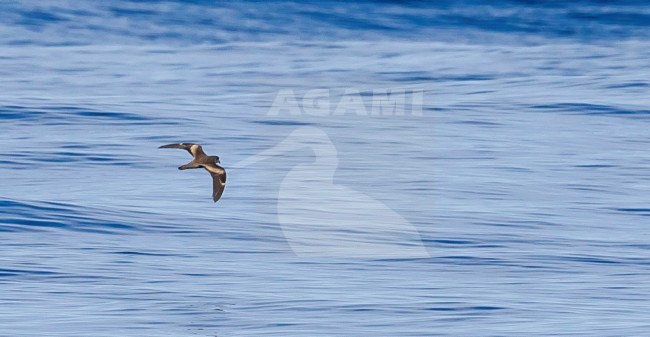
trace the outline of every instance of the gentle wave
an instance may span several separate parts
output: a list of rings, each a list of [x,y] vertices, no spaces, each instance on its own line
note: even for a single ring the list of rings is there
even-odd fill
[[[91,232],[107,234],[117,234],[125,231],[146,230],[134,223],[134,216],[121,211],[103,211],[82,206],[52,202],[34,202],[0,199],[0,231],[18,232],[23,231],[41,231],[54,229]]]
[[[1,7],[4,14],[5,41],[11,45],[39,44],[62,45],[95,44],[97,35],[102,35],[104,41],[133,43],[139,40],[187,43],[219,43],[247,41],[311,39],[330,40],[352,39],[373,40],[392,39],[427,40],[431,37],[453,41],[511,40],[514,35],[526,40],[545,39],[611,40],[647,38],[650,15],[644,2],[634,1],[609,3],[604,7],[600,1],[579,1],[556,3],[538,3],[527,1],[511,1],[489,4],[484,2],[467,0],[453,3],[447,2],[421,3],[414,2],[396,3],[377,1],[346,3],[327,1],[300,4],[288,1],[270,3],[256,2],[243,6],[239,3],[222,3],[216,7],[212,2],[194,1],[174,1],[143,3],[128,1],[113,1],[107,4],[65,1],[54,4],[5,2]],[[65,36],[53,33],[65,30]]]

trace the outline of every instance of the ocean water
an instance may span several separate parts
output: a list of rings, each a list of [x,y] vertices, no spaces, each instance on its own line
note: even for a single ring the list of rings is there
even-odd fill
[[[218,5],[208,1],[0,2],[0,299],[0,336],[650,336],[650,110],[650,9],[645,2],[581,1],[551,4],[535,1],[477,2],[235,2]],[[177,171],[192,158],[182,150],[157,150],[158,146],[175,142],[198,142],[209,155],[218,155],[228,172],[228,183],[221,201],[212,203],[210,176],[202,170]],[[373,113],[381,90],[403,93],[407,103],[380,115]],[[304,98],[318,89],[319,101]]]

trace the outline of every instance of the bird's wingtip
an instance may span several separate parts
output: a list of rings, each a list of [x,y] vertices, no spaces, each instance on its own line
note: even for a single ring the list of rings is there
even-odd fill
[[[182,143],[174,143],[172,144],[168,144],[157,147],[160,149],[163,148],[184,148]]]

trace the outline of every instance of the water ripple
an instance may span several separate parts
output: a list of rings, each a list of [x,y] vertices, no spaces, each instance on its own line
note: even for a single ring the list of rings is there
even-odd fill
[[[554,104],[537,105],[532,107],[534,109],[551,112],[565,112],[575,114],[590,115],[613,116],[636,117],[641,117],[645,118],[650,116],[650,110],[646,109],[630,109],[607,105],[592,104],[584,103],[558,103]]]
[[[126,231],[145,230],[132,220],[133,218],[122,211],[112,211],[94,209],[89,207],[60,203],[46,202],[21,201],[6,199],[0,199],[0,231],[9,232],[36,231],[42,231],[55,229],[110,234],[118,234]]]
[[[154,123],[151,119],[144,116],[132,113],[118,112],[99,111],[86,108],[69,106],[20,106],[11,105],[7,106],[0,106],[0,120],[10,120],[36,122],[44,124],[76,124],[82,122],[94,123],[97,122],[114,122],[128,123],[141,122]]]

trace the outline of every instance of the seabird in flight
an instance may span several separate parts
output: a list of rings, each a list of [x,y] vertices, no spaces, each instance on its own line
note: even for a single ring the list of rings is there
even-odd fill
[[[183,149],[189,152],[194,158],[192,161],[187,164],[183,165],[178,168],[179,170],[203,168],[209,172],[213,180],[213,193],[212,195],[214,202],[219,200],[224,190],[226,181],[226,172],[224,168],[216,164],[221,162],[220,161],[218,156],[208,156],[202,149],[201,145],[190,143],[179,143],[175,144],[170,144],[161,146],[158,148],[174,148]]]

